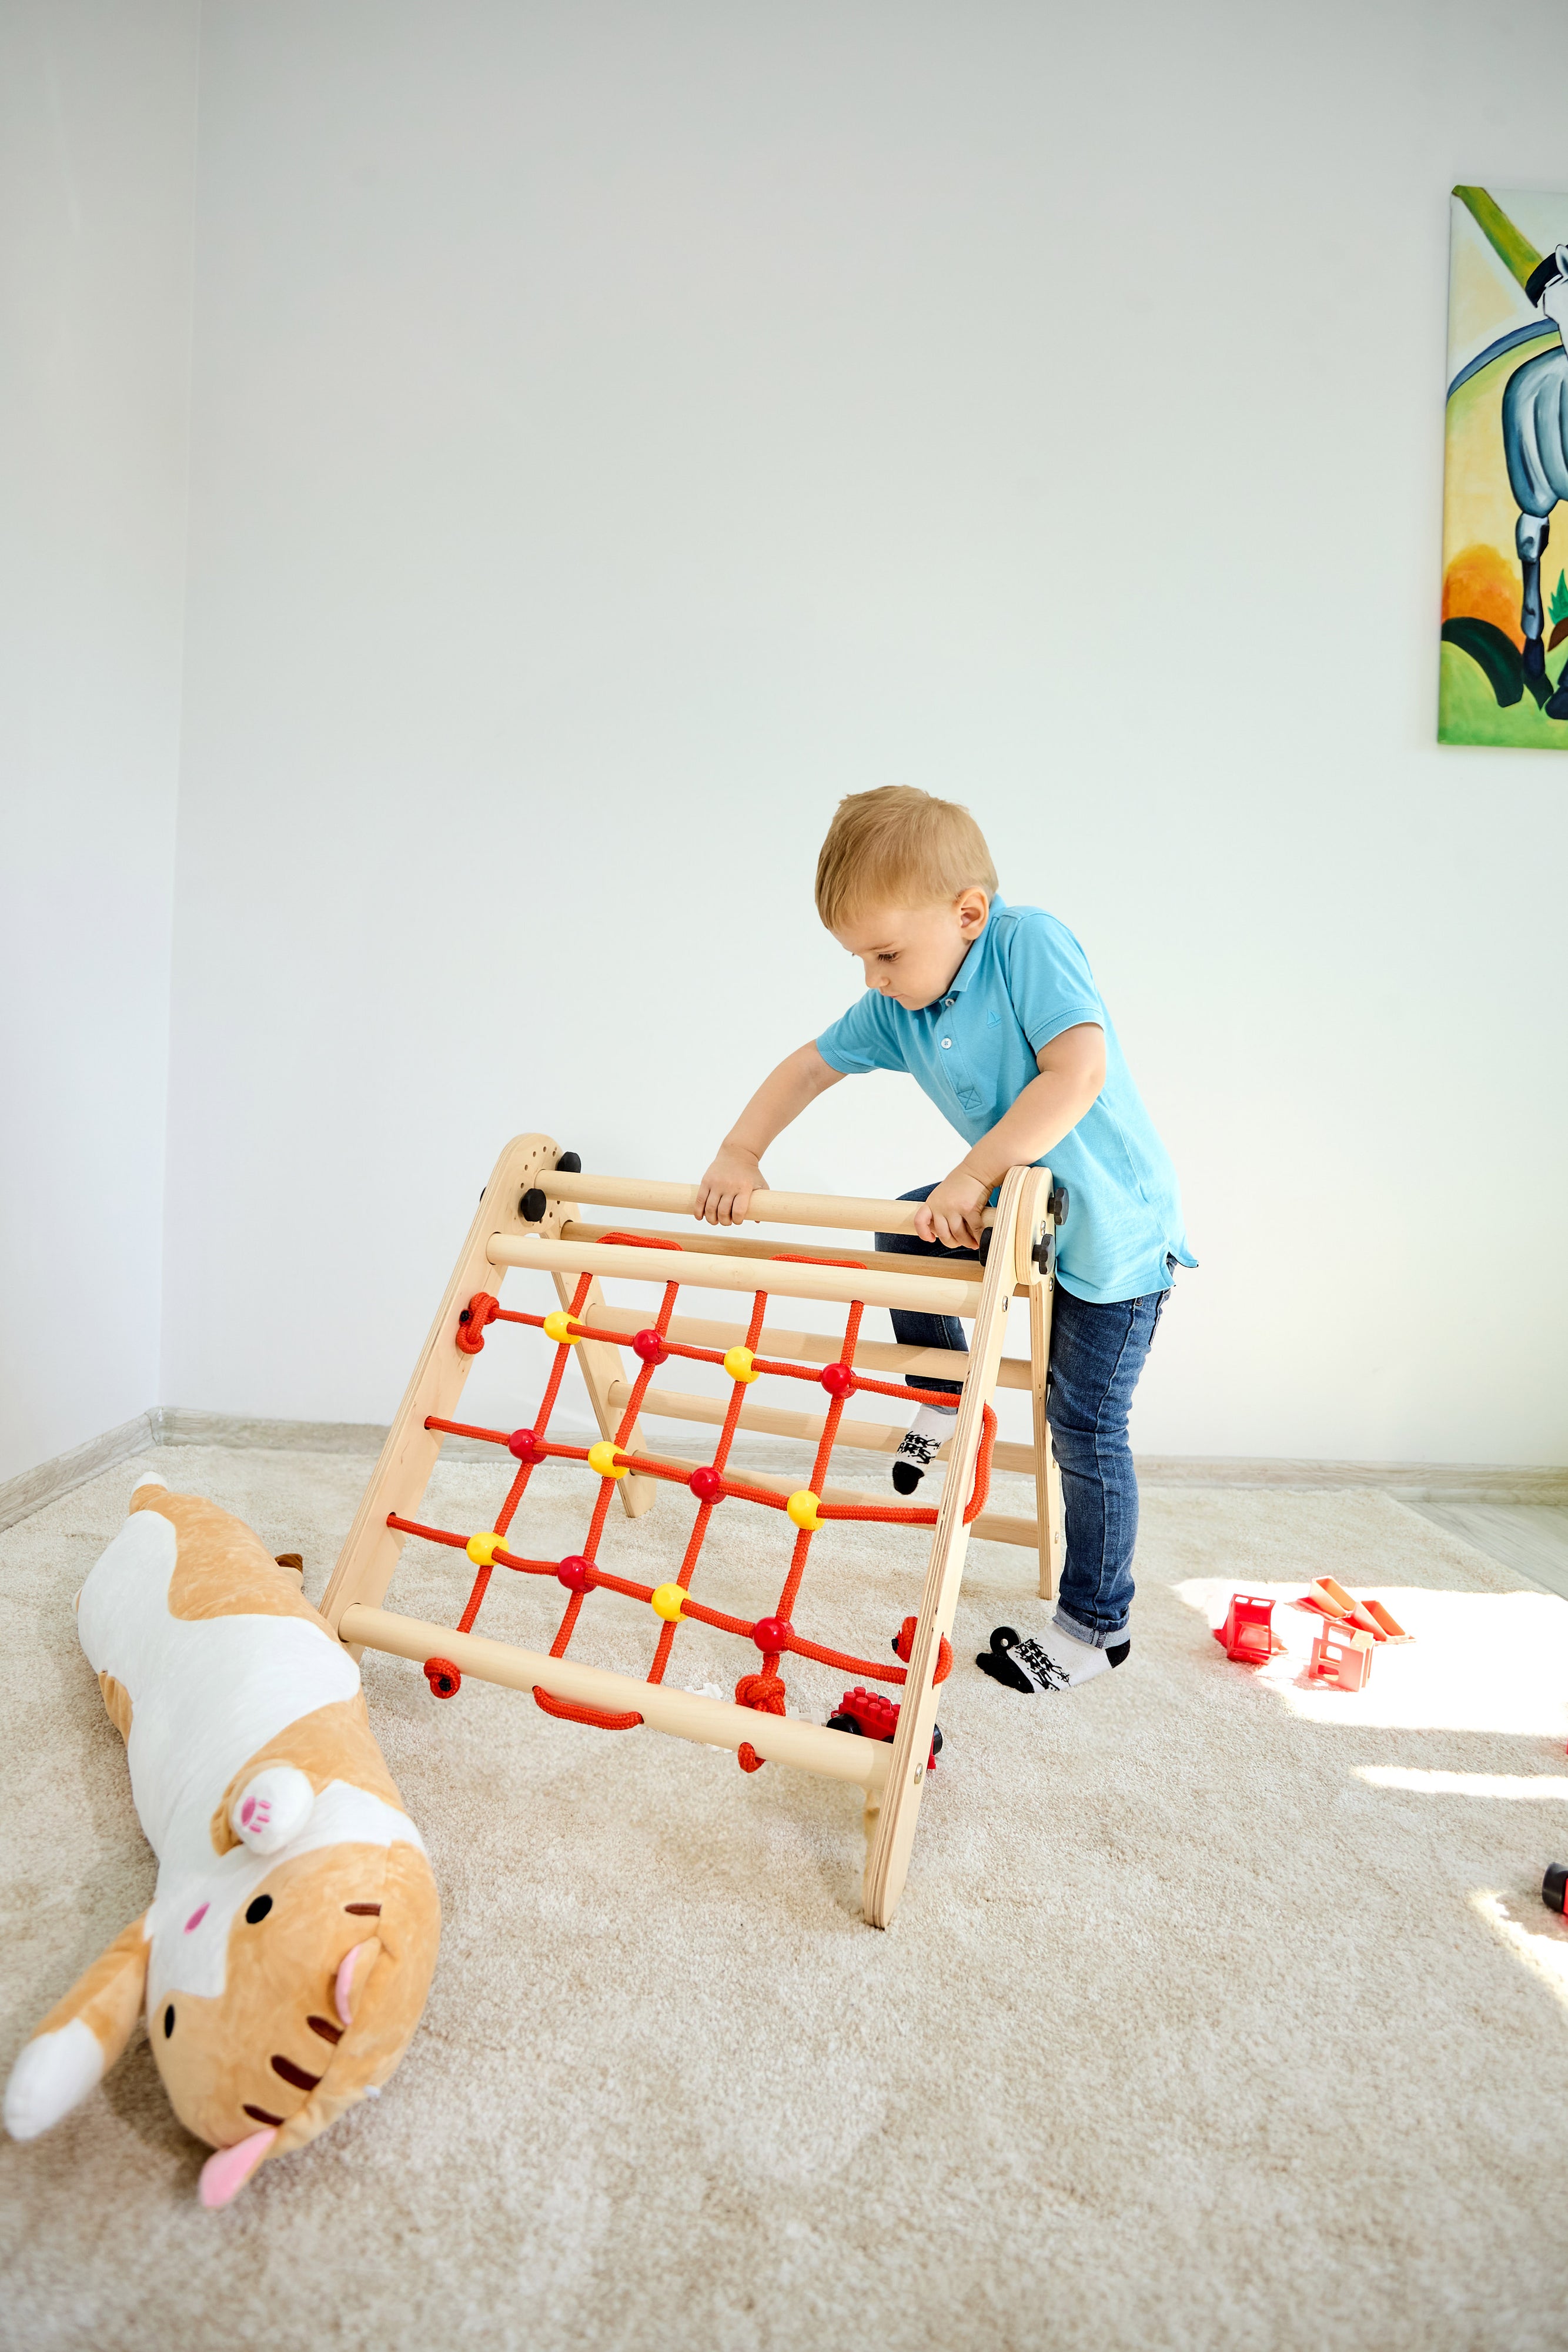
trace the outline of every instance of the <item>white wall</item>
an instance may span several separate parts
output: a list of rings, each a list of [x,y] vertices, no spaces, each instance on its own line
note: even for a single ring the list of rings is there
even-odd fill
[[[68,1449],[157,1403],[169,982],[181,683],[198,9],[193,0],[14,0],[0,15],[0,1479]]]
[[[1148,1452],[1563,1461],[1562,877],[1568,762],[1434,744],[1447,208],[1452,181],[1563,184],[1552,114],[1520,104],[1519,60],[1556,47],[1555,6],[1157,5],[596,5],[594,0],[209,0],[204,53],[191,611],[175,968],[163,1398],[259,1414],[381,1418],[391,1412],[497,1143],[538,1124],[601,1167],[694,1175],[758,1073],[849,1001],[855,973],[813,921],[811,862],[839,794],[896,779],[969,800],[988,828],[1009,897],[1050,904],[1081,932],[1181,1172],[1202,1272],[1184,1280],[1147,1377],[1135,1435]],[[770,1158],[774,1181],[877,1192],[940,1173],[959,1150],[907,1081],[842,1086]]]

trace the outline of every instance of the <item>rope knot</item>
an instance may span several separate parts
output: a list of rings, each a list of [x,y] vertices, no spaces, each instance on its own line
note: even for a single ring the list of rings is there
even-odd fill
[[[476,1294],[459,1315],[455,1343],[460,1351],[472,1356],[484,1349],[484,1330],[500,1313],[499,1300],[494,1296],[481,1292]]]
[[[779,1675],[763,1672],[756,1672],[742,1676],[736,1685],[735,1697],[737,1705],[781,1717],[786,1714],[786,1686]]]
[[[786,1715],[786,1687],[780,1677],[775,1674],[760,1671],[741,1676],[734,1691],[736,1703],[743,1706],[780,1717]],[[758,1756],[750,1742],[743,1742],[737,1752],[737,1761],[744,1771],[753,1773],[759,1769],[766,1759]]]

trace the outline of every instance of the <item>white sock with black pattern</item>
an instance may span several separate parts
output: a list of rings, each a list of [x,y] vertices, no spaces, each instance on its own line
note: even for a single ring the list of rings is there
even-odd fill
[[[975,1663],[994,1680],[1026,1695],[1058,1692],[1071,1688],[1123,1664],[1130,1649],[1130,1638],[1124,1634],[1105,1647],[1080,1640],[1053,1622],[1041,1632],[1021,1635],[1009,1626],[997,1627],[990,1638],[990,1649],[978,1654]]]
[[[897,1492],[906,1496],[914,1492],[943,1444],[952,1433],[957,1412],[956,1403],[950,1407],[921,1403],[894,1455],[892,1469],[892,1481]]]

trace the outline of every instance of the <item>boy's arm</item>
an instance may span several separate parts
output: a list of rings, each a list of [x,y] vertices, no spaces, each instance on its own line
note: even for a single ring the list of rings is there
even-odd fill
[[[978,1247],[982,1217],[990,1192],[1009,1168],[1039,1161],[1081,1120],[1099,1096],[1105,1076],[1104,1034],[1098,1024],[1082,1023],[1064,1031],[1037,1052],[1038,1076],[1024,1088],[1009,1109],[934,1191],[916,1213],[915,1230],[924,1239],[960,1249]]]
[[[762,1185],[761,1154],[811,1101],[847,1074],[831,1067],[812,1042],[800,1047],[770,1073],[741,1113],[698,1185],[695,1217],[716,1224],[740,1223],[747,1215],[752,1191]]]

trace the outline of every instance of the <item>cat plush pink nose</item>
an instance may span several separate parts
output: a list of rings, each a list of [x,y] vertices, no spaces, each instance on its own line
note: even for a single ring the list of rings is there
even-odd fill
[[[199,2199],[204,2209],[217,2210],[231,2201],[265,2156],[277,2136],[276,2128],[262,2129],[230,2147],[218,2150],[204,2162],[200,2177]]]

